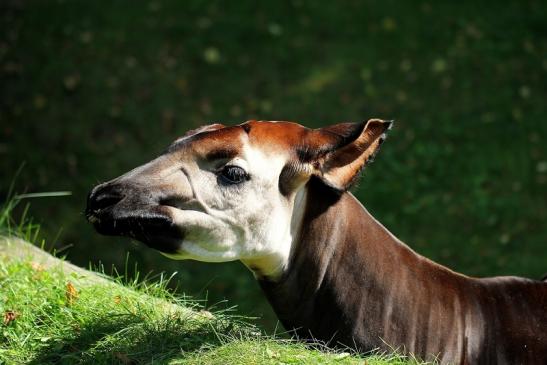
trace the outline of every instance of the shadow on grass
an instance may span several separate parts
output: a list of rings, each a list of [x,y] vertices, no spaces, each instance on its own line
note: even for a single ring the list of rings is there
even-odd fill
[[[221,336],[230,336],[241,335],[245,330],[240,328],[236,330],[233,325],[226,321],[214,319],[197,323],[192,319],[181,317],[172,318],[166,317],[159,320],[148,320],[141,317],[124,315],[117,318],[108,317],[99,318],[91,323],[83,325],[81,329],[74,328],[74,332],[42,349],[34,360],[29,363],[34,365],[43,364],[71,364],[75,363],[90,364],[103,364],[107,363],[134,364],[163,363],[173,359],[184,358],[184,354],[205,348],[209,349],[221,345]]]

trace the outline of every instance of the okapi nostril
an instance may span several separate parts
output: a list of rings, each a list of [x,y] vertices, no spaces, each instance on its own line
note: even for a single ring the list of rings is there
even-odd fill
[[[106,187],[101,187],[96,188],[89,194],[88,199],[86,213],[88,215],[92,215],[115,205],[123,199],[124,195],[114,192]],[[104,191],[108,189],[110,191]]]
[[[98,197],[97,197],[93,203],[92,205],[92,209],[96,211],[99,211],[107,208],[113,206],[123,199],[123,197],[122,196],[114,195],[102,195]]]

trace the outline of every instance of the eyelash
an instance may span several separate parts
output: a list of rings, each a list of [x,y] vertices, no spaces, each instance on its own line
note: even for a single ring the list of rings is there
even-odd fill
[[[218,175],[223,183],[231,185],[236,185],[241,183],[250,179],[250,178],[246,171],[242,168],[238,166],[230,165],[226,165],[219,171]]]

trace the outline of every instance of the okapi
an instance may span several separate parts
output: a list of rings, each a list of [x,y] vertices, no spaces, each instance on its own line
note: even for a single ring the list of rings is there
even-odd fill
[[[373,119],[365,123],[344,123],[311,130],[295,123],[285,122],[250,121],[236,126],[214,124],[191,131],[171,144],[165,152],[150,162],[108,182],[95,186],[88,198],[86,216],[100,234],[130,236],[174,259],[191,259],[208,262],[242,261],[253,273],[285,328],[296,332],[299,337],[346,345],[362,352],[398,349],[422,359],[454,364],[547,364],[547,282],[515,277],[473,278],[454,272],[419,255],[399,240],[372,216],[348,190],[360,172],[378,151],[392,122]]]

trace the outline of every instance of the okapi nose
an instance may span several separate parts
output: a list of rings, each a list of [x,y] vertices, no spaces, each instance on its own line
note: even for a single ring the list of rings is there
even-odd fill
[[[90,193],[87,200],[86,215],[90,216],[115,205],[122,200],[125,196],[119,192],[116,188],[110,185],[106,184],[102,184],[94,188]]]

